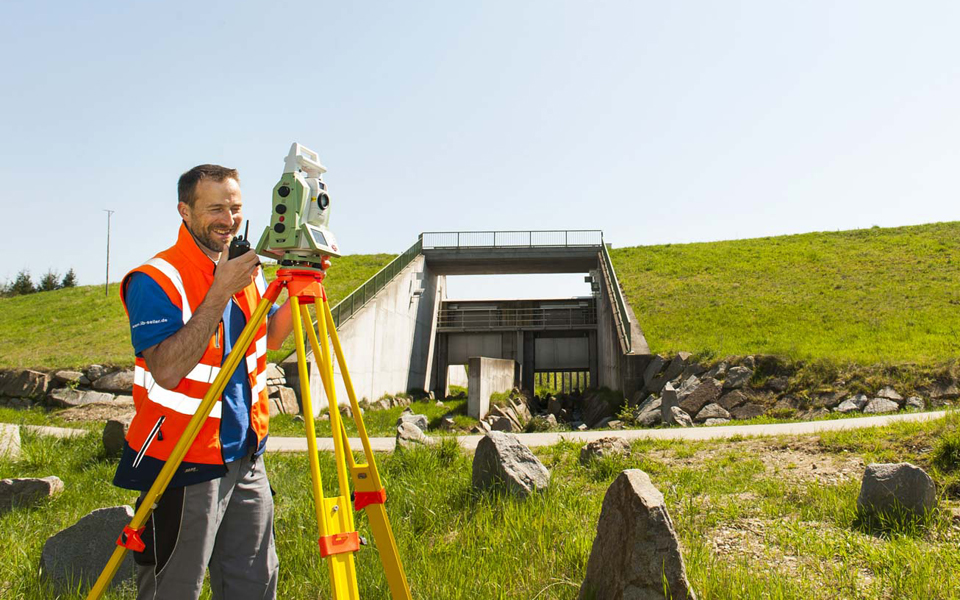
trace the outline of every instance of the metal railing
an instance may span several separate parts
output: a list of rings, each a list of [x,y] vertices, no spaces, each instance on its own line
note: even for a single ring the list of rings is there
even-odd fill
[[[602,248],[601,253],[604,269],[615,299],[615,304],[617,316],[616,320],[622,338],[625,342],[626,349],[628,352],[632,350],[632,345],[631,324],[626,306],[626,302],[618,280],[608,251],[605,244]]]
[[[331,309],[335,325],[339,329],[341,323],[353,316],[358,311],[422,252],[422,240],[418,239],[411,247],[384,267],[353,292],[338,303]]]
[[[603,246],[602,230],[544,230],[540,231],[528,230],[526,231],[483,231],[461,232],[425,232],[420,235],[424,249],[476,248],[513,248],[536,247],[596,247]]]
[[[591,302],[588,306],[578,307],[555,307],[507,308],[501,307],[485,309],[441,309],[438,316],[438,331],[468,331],[510,329],[567,329],[579,327],[594,327],[597,323],[597,315],[595,305]]]

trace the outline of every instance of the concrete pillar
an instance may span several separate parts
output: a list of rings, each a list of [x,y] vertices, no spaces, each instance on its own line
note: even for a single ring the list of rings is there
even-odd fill
[[[468,415],[477,419],[483,419],[489,411],[489,405],[490,397],[493,393],[506,392],[512,389],[515,376],[516,362],[512,360],[481,357],[470,357],[468,364]]]

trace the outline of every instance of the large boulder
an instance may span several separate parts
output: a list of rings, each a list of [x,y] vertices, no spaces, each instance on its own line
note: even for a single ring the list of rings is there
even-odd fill
[[[935,508],[937,504],[936,487],[933,481],[925,471],[909,463],[875,463],[867,466],[862,480],[860,493],[857,502],[858,509],[863,513],[888,515],[893,517],[914,516],[921,516]]]
[[[731,416],[730,413],[717,403],[711,403],[702,408],[693,419],[698,422],[704,422],[710,419],[720,419],[729,420]]]
[[[134,379],[134,371],[130,370],[120,370],[102,376],[93,382],[93,386],[96,390],[120,394],[132,394]]]
[[[119,456],[123,449],[126,436],[135,413],[129,413],[109,420],[105,424],[102,434],[102,441],[105,451],[108,456]]]
[[[883,414],[895,412],[899,411],[899,404],[895,401],[884,398],[875,398],[866,405],[863,410],[864,414]]]
[[[611,418],[615,416],[615,412],[614,407],[610,405],[602,394],[596,393],[587,395],[583,400],[583,406],[582,417],[583,421],[589,427],[593,428],[601,421],[606,418]]]
[[[15,460],[19,459],[21,452],[21,445],[19,425],[0,424],[0,459],[9,460]]]
[[[648,392],[655,393],[660,393],[666,383],[681,375],[686,367],[691,356],[689,352],[680,352],[672,359],[663,372],[646,383],[646,388]]]
[[[651,427],[660,424],[662,420],[661,408],[662,404],[662,398],[658,398],[654,396],[650,396],[637,408],[635,420],[640,426]],[[666,388],[663,396],[667,395]]]
[[[55,475],[42,478],[5,479],[0,480],[0,513],[6,512],[16,506],[29,506],[40,502],[45,499],[51,498],[63,491],[63,482]]]
[[[765,413],[764,407],[754,403],[746,403],[746,404],[736,407],[729,411],[733,418],[739,420],[749,420],[760,416]]]
[[[56,389],[49,393],[48,398],[48,404],[55,407],[70,408],[77,407],[93,403],[109,403],[115,399],[114,394],[96,391],[74,389],[67,387]]]
[[[524,496],[546,489],[550,479],[550,473],[546,468],[526,446],[522,444],[515,435],[494,431],[490,431],[479,441],[474,457],[472,468],[472,484],[475,489],[480,490],[502,487],[511,493]]]
[[[643,376],[645,387],[649,387],[651,383],[663,369],[664,365],[666,365],[666,357],[659,355],[655,355],[648,364],[644,372]]]
[[[726,410],[730,411],[735,408],[744,404],[748,401],[747,397],[741,390],[733,390],[725,394],[716,402]]]
[[[275,416],[279,414],[295,415],[300,413],[300,408],[295,390],[284,385],[276,385],[274,386],[268,386],[269,392],[268,400],[270,412],[270,416]]]
[[[722,388],[722,384],[717,380],[710,378],[706,378],[701,381],[699,385],[689,393],[686,397],[680,398],[679,405],[688,415],[696,415],[705,405],[716,402],[719,399]]]
[[[738,389],[743,387],[752,378],[754,371],[748,368],[740,366],[730,368],[727,372],[723,385],[723,389]]]
[[[0,396],[19,398],[33,398],[41,396],[49,390],[53,379],[46,373],[25,369],[5,372],[0,377]]]
[[[586,465],[595,459],[619,455],[629,454],[630,450],[630,444],[624,439],[617,437],[607,437],[596,440],[590,442],[581,448],[579,460],[582,464]]]
[[[40,575],[53,589],[56,594],[66,594],[74,592],[77,588],[86,589],[94,583],[116,547],[116,542],[122,530],[132,519],[134,512],[130,506],[116,506],[96,510],[83,517],[75,524],[49,538],[43,546],[40,561]],[[128,551],[112,582],[114,586],[134,576],[134,563],[132,553]]]
[[[81,383],[81,379],[85,377],[82,372],[70,370],[59,370],[54,375],[56,382],[67,385],[77,385]]]
[[[887,399],[898,403],[902,403],[904,399],[900,394],[895,391],[892,387],[886,386],[878,392],[877,397]]]
[[[669,421],[665,421],[664,424],[669,425],[673,424],[682,427],[689,427],[693,426],[692,420],[688,413],[679,407],[675,406],[670,409],[670,417]]]
[[[424,432],[411,422],[400,422],[396,429],[396,447],[398,450],[411,448],[417,446],[429,445],[431,441]]]
[[[632,469],[621,473],[606,492],[597,527],[597,534],[588,560],[585,579],[580,589],[579,600],[644,600],[651,599],[694,600],[696,597],[687,579],[681,548],[662,495],[642,470]]]

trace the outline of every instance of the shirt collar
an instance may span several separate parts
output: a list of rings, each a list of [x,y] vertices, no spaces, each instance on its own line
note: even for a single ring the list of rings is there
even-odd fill
[[[181,223],[176,246],[193,265],[204,273],[211,276],[214,274],[215,264],[202,250],[184,223]]]

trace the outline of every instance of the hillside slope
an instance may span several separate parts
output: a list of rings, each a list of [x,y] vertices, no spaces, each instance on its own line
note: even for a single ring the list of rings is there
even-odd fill
[[[118,293],[119,284],[112,284],[106,297],[103,286],[86,286],[9,298],[0,298],[0,368],[33,368],[46,369],[82,367],[94,363],[109,365],[130,365],[133,361],[128,324]],[[328,297],[334,305],[395,257],[388,254],[353,255],[334,260],[326,280]],[[270,353],[271,360],[276,360],[292,350],[291,340],[284,350]],[[273,280],[275,269],[267,267],[266,273],[268,280]]]
[[[610,251],[615,268],[653,352],[691,351],[716,356],[772,352],[796,359],[820,358],[865,364],[885,362],[938,362],[960,356],[960,221],[918,226],[818,233],[722,242],[623,248]]]

